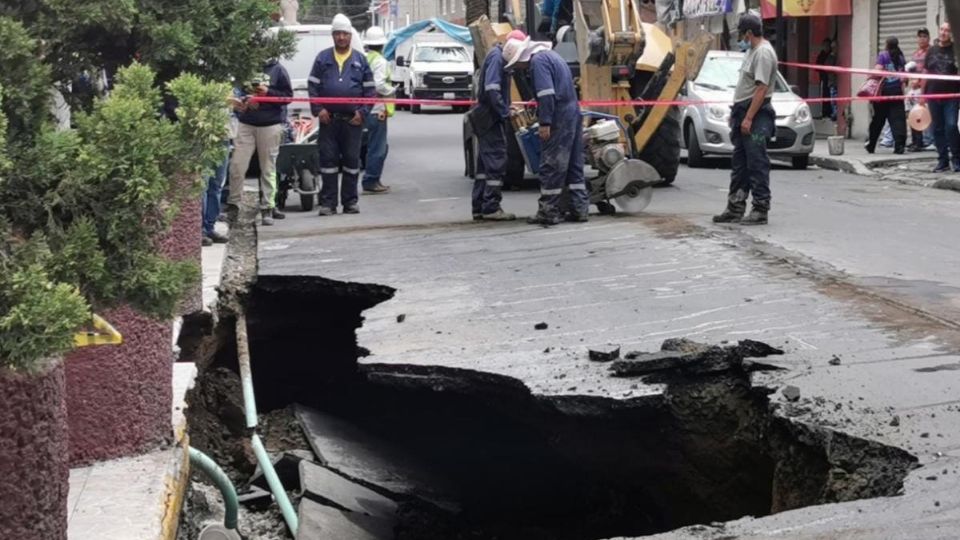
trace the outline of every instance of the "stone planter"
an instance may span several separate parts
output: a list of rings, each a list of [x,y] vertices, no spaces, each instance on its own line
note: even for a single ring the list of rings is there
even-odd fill
[[[66,358],[67,404],[69,416],[69,454],[71,467],[82,465],[95,461],[142,453],[171,438],[172,368],[172,325],[170,321],[158,321],[125,305],[99,313],[123,335],[123,344],[94,346],[75,349]]]
[[[17,373],[0,368],[0,502],[0,538],[7,540],[32,540],[36,539],[63,540],[67,539],[67,499],[69,476],[67,457],[68,443],[64,363],[59,359],[49,362],[36,373]]]

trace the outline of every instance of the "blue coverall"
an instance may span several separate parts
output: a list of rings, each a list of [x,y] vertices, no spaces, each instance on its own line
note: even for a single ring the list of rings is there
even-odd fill
[[[505,172],[507,156],[505,133],[505,121],[509,117],[510,95],[510,79],[504,77],[504,64],[501,47],[498,43],[487,55],[484,61],[478,83],[479,90],[478,95],[477,113],[490,115],[493,120],[491,127],[482,133],[474,133],[478,141],[478,161],[472,196],[472,209],[474,215],[491,215],[501,209],[503,178]]]
[[[564,186],[569,190],[572,212],[578,216],[587,216],[589,209],[589,196],[584,177],[584,164],[582,134],[582,118],[571,72],[565,61],[554,51],[546,50],[534,54],[531,58],[529,67],[538,104],[539,125],[551,127],[551,135],[542,145],[540,164],[540,175],[541,193],[538,216],[553,219],[559,218],[559,205]]]
[[[336,210],[339,187],[340,202],[345,209],[358,206],[358,177],[360,170],[360,156],[363,124],[354,126],[349,123],[358,110],[364,118],[370,113],[371,105],[347,104],[312,104],[310,109],[315,117],[325,108],[332,118],[328,125],[320,124],[318,136],[320,169],[322,184],[319,200],[319,206]],[[375,85],[369,65],[363,54],[354,50],[345,62],[341,71],[334,56],[334,47],[320,51],[315,60],[308,81],[308,90],[310,97],[332,97],[373,98],[375,91]],[[338,176],[342,170],[342,188],[338,184]]]

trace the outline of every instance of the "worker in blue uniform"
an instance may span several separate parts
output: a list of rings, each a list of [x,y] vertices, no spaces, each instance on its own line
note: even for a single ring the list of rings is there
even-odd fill
[[[472,107],[468,115],[473,132],[478,142],[478,158],[472,197],[473,219],[478,220],[508,221],[516,219],[514,214],[504,212],[501,207],[503,180],[506,168],[507,153],[506,142],[506,123],[509,119],[510,105],[510,78],[505,72],[501,45],[497,44],[486,56],[480,71],[477,87],[478,91],[477,104]],[[521,31],[515,30],[508,36],[523,39],[527,38]]]
[[[507,68],[513,67],[520,70],[529,70],[538,105],[539,134],[541,142],[540,173],[541,193],[538,212],[528,222],[547,226],[560,223],[560,203],[564,188],[568,189],[571,207],[564,217],[567,221],[578,222],[588,221],[589,195],[584,177],[584,163],[582,139],[582,118],[571,71],[564,60],[545,43],[510,39],[502,49]]]
[[[359,212],[358,181],[363,124],[366,116],[370,114],[371,104],[337,103],[311,103],[311,111],[318,120],[318,136],[320,171],[322,179],[322,186],[319,196],[319,216],[336,215],[338,192],[344,213],[355,214]],[[337,14],[332,21],[332,32],[335,46],[320,52],[315,59],[308,81],[308,92],[311,98],[373,98],[375,94],[375,82],[367,60],[363,53],[351,48],[353,29],[349,19],[344,14]],[[342,171],[342,186],[338,181]]]

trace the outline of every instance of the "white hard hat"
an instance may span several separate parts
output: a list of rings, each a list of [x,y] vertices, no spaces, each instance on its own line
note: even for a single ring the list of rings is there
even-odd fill
[[[502,54],[503,58],[506,62],[505,67],[509,67],[515,64],[520,58],[530,41],[529,37],[523,40],[512,38],[507,40],[502,50]]]
[[[363,41],[364,45],[371,46],[378,46],[385,45],[387,41],[386,35],[381,27],[377,26],[371,26],[366,32]]]
[[[353,32],[353,28],[349,18],[345,14],[338,13],[333,17],[331,32],[344,32],[351,33]]]

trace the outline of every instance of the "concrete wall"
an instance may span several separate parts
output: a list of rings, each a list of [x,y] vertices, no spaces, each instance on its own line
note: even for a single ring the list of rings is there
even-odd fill
[[[67,463],[68,447],[64,364],[58,360],[37,374],[21,374],[0,370],[0,502],[0,538],[7,540],[67,540],[67,501],[69,470]]]

